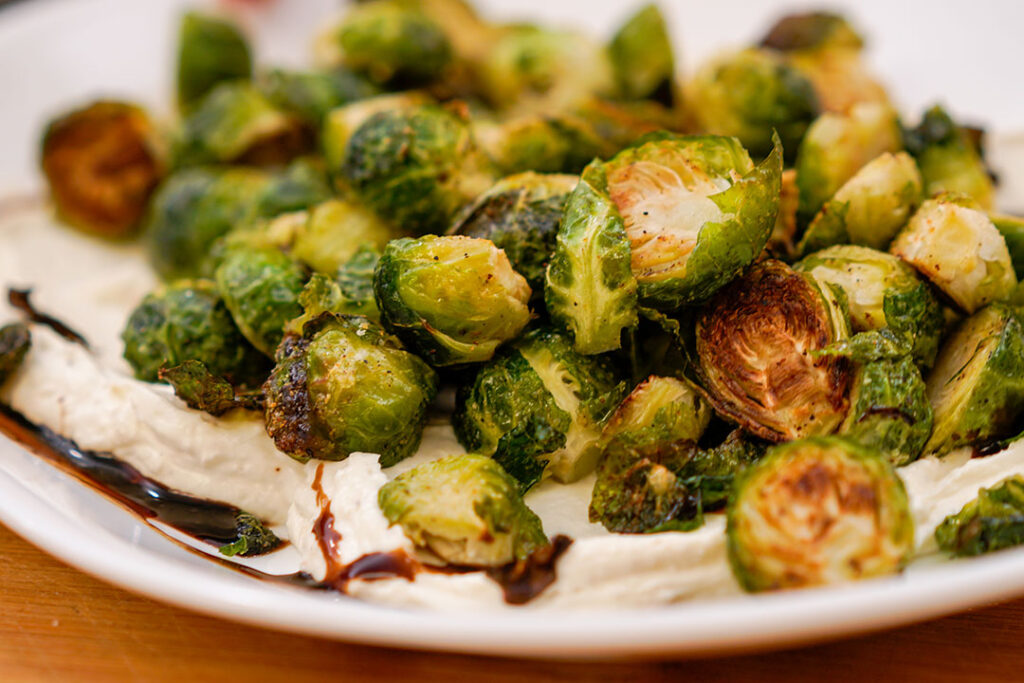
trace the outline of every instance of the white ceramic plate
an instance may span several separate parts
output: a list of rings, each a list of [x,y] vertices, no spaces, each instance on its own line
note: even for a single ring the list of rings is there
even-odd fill
[[[518,656],[596,657],[705,654],[766,648],[825,639],[912,622],[1024,594],[1024,548],[974,560],[920,565],[899,577],[836,588],[697,602],[659,609],[605,612],[536,613],[527,609],[511,614],[434,613],[405,611],[365,604],[335,594],[298,590],[254,580],[189,553],[129,513],[10,442],[0,438],[0,521],[39,547],[86,572],[139,593],[205,613],[274,628],[373,644]],[[182,3],[175,0],[32,0],[0,11],[0,197],[38,187],[33,157],[41,125],[54,111],[100,94],[127,97],[158,107],[169,101],[173,23]],[[915,111],[941,93],[955,111],[990,124],[1003,135],[1024,128],[1024,102],[1009,86],[1024,53],[1008,32],[1020,23],[1023,5],[975,0],[966,30],[962,16],[914,10],[908,1],[858,2],[856,14],[877,44],[874,61],[882,65],[903,104]],[[771,15],[770,3],[727,0],[701,6],[665,1],[682,39],[691,25],[688,59],[702,56],[724,40],[741,42],[764,28]],[[326,0],[289,0],[252,14],[261,54],[269,61],[301,62],[310,27],[335,4]],[[517,13],[581,23],[592,30],[606,32],[631,3],[492,1],[484,4],[508,16]]]

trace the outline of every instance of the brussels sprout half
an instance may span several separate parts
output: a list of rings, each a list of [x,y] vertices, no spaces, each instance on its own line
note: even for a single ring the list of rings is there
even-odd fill
[[[62,220],[75,227],[105,237],[124,237],[135,231],[144,215],[149,199],[164,173],[164,162],[155,131],[145,111],[135,105],[112,101],[100,101],[65,114],[48,124],[42,140],[40,161],[58,214]]]
[[[697,129],[711,134],[734,136],[753,154],[764,156],[773,149],[772,134],[777,131],[789,162],[795,157],[796,150],[807,129],[819,114],[818,101],[810,81],[778,55],[767,50],[748,49],[720,57],[703,66],[687,86],[685,103]]]
[[[513,267],[525,278],[536,296],[542,297],[547,264],[554,250],[556,236],[568,196],[578,182],[578,177],[569,175],[543,174],[528,172],[504,178],[483,194],[458,217],[449,232],[470,237],[488,239],[505,252]]]
[[[463,566],[500,566],[529,556],[532,552],[548,543],[539,518],[524,503],[516,482],[490,457],[474,454],[448,456],[419,466],[400,475],[380,489],[378,500],[381,510],[392,524],[399,524],[406,535],[418,547],[428,549],[447,563]]]
[[[316,46],[318,62],[328,66],[342,65],[364,74],[377,84],[394,88],[413,87],[439,79],[452,61],[452,47],[442,27],[419,9],[406,3],[389,0],[371,0],[351,7],[336,26],[331,26],[318,38]]]
[[[492,357],[498,346],[518,336],[530,319],[528,304],[531,292],[526,280],[514,270],[504,252],[488,240],[461,236],[427,236],[416,239],[406,238],[391,241],[384,250],[374,274],[374,293],[384,326],[435,367],[487,361]]]
[[[183,110],[189,110],[217,85],[222,82],[248,79],[252,72],[252,56],[246,39],[237,26],[223,19],[190,11],[183,15],[179,29],[176,78],[178,107]]]
[[[747,266],[761,253],[773,228],[781,191],[782,157],[777,137],[772,155],[756,167],[737,139],[716,136],[675,137],[651,142],[625,150],[602,166],[607,180],[607,193],[622,219],[630,243],[631,271],[638,284],[639,303],[667,310],[706,300]],[[584,174],[584,180],[595,175],[591,166]],[[564,224],[573,218],[567,208]]]
[[[933,421],[933,413],[921,372],[909,356],[900,358],[877,360],[858,366],[850,392],[850,410],[838,433],[867,447],[873,448],[885,454],[895,467],[904,465],[918,458],[931,433]]]
[[[391,466],[415,452],[420,441],[426,409],[436,395],[437,379],[433,370],[417,357],[403,350],[397,340],[366,318],[325,313],[305,324],[302,335],[287,334],[277,352],[277,364],[264,386],[266,428],[279,450],[302,462],[311,459],[340,460],[355,452],[378,453],[382,467]]]
[[[914,155],[921,172],[926,197],[945,192],[961,193],[970,196],[985,210],[993,210],[995,190],[993,181],[975,143],[970,138],[966,130],[955,123],[943,108],[936,106],[926,111],[918,126],[906,132],[906,148]]]
[[[290,255],[317,271],[329,275],[334,275],[342,265],[349,261],[362,246],[379,251],[391,240],[401,236],[400,232],[364,206],[350,199],[333,199],[313,207],[309,212],[306,220],[302,221],[290,236]]]
[[[478,75],[482,95],[496,109],[508,114],[538,113],[553,114],[568,110],[581,101],[593,95],[606,96],[615,94],[616,84],[610,57],[601,46],[584,35],[570,31],[546,29],[531,25],[517,25],[508,28],[497,38],[480,65]]]
[[[877,249],[885,249],[921,202],[921,179],[914,160],[904,152],[893,154],[886,152],[865,165],[828,200],[809,225],[796,250],[801,254],[806,254],[837,244],[852,244],[868,246]]]
[[[1024,478],[1017,475],[1005,480],[996,486],[980,489],[978,497],[964,506],[958,513],[946,517],[933,533],[940,548],[955,556],[974,556],[1024,544]]]
[[[893,255],[865,247],[850,245],[837,245],[812,254],[793,266],[795,270],[809,274],[819,281],[841,289],[845,295],[853,331],[860,333],[884,330],[892,334],[888,338],[894,341],[905,340],[907,348],[899,354],[910,353],[922,367],[931,367],[937,353],[944,327],[942,308],[930,288],[911,267]],[[856,335],[845,350],[855,356],[859,345],[871,339]]]
[[[634,389],[622,402],[604,427],[603,438],[606,443],[617,441],[634,446],[665,444],[678,441],[696,442],[702,435],[711,418],[711,409],[696,390],[684,381],[673,377],[661,377],[652,375]]]
[[[663,15],[656,5],[649,4],[636,11],[617,31],[608,45],[608,51],[618,87],[618,95],[629,100],[653,99],[669,106],[673,106],[675,98],[675,62],[670,38]]]
[[[848,336],[848,318],[839,294],[808,276],[797,273],[779,261],[765,260],[726,287],[699,313],[696,332],[697,370],[711,402],[718,412],[753,434],[774,442],[830,433],[836,429],[846,415],[850,370],[848,360],[814,353]]]
[[[306,271],[288,256],[275,248],[254,246],[244,243],[236,243],[227,247],[215,274],[217,284],[226,305],[239,328],[251,344],[268,356],[273,357],[284,333],[285,324],[303,313],[299,298],[307,279]]]
[[[886,152],[896,153],[902,149],[902,133],[896,113],[888,104],[866,103],[853,106],[847,113],[826,113],[816,119],[809,128],[797,152],[796,165],[800,203],[798,213],[802,225],[808,224],[829,199],[866,164]]]
[[[201,100],[183,121],[174,142],[173,159],[176,167],[234,163],[263,166],[284,164],[312,148],[312,137],[300,119],[276,107],[251,83],[242,80],[218,84]]]
[[[837,437],[816,437],[770,448],[765,457],[744,472],[735,483],[727,511],[727,535],[729,558],[736,578],[748,592],[832,584],[898,572],[908,560],[913,547],[914,529],[905,488],[887,460],[878,452]]]
[[[431,104],[413,108],[380,112],[367,119],[352,135],[347,144],[341,174],[344,181],[369,206],[404,230],[416,234],[443,233],[459,210],[493,183],[495,179],[490,163],[475,145],[466,121],[449,110]]]
[[[28,326],[23,323],[11,323],[0,327],[0,388],[7,380],[21,365],[31,345],[31,335]]]
[[[204,364],[208,371],[237,385],[250,386],[258,384],[265,378],[268,364],[265,358],[249,344],[234,322],[214,283],[206,280],[183,280],[162,287],[147,296],[131,313],[122,334],[125,357],[139,380],[158,382],[160,369],[165,366],[177,366],[189,360],[195,360]]]
[[[890,251],[914,267],[967,313],[972,313],[987,303],[1008,298],[1018,284],[1005,240],[986,214],[970,199],[963,195],[944,195],[937,198],[925,201],[890,247]]]
[[[601,428],[607,416],[623,397],[625,389],[609,359],[598,356],[584,356],[574,352],[570,338],[551,329],[541,328],[527,332],[519,341],[500,351],[492,361],[479,369],[473,381],[459,388],[453,423],[458,440],[469,451],[490,455],[527,489],[548,474],[561,482],[574,481],[592,471],[601,453]]]
[[[927,379],[928,396],[934,411],[934,428],[923,452],[929,455],[942,455],[962,446],[983,444],[1007,436],[1024,409],[1024,323],[1016,309],[1000,304],[992,304],[982,309],[966,320],[944,343],[935,367]]]

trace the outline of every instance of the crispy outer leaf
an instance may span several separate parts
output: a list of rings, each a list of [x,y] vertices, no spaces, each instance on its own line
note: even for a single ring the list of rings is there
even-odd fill
[[[160,368],[159,378],[172,385],[177,397],[184,401],[190,408],[203,411],[215,416],[219,416],[236,407],[252,409],[247,403],[236,400],[234,388],[228,381],[211,373],[202,362],[195,360],[186,360],[178,366]]]
[[[974,556],[1017,545],[1024,544],[1024,479],[1018,475],[1004,481],[998,486],[980,490],[977,498],[964,506],[958,513],[949,516],[936,528],[935,537],[940,548],[956,556]]]

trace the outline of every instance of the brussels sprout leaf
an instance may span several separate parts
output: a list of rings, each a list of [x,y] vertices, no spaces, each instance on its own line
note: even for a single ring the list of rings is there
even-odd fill
[[[159,378],[173,386],[176,396],[182,400],[191,408],[202,411],[214,416],[219,416],[235,408],[242,408],[248,410],[262,410],[259,392],[247,392],[237,395],[231,384],[226,380],[211,373],[202,362],[195,360],[186,360],[181,365],[161,368],[159,372]]]
[[[946,518],[935,531],[935,538],[940,548],[956,556],[974,556],[1013,546],[1024,544],[1024,478],[1018,475],[1004,481],[998,486],[980,490],[977,498],[966,505],[957,513]]]
[[[247,557],[264,554],[276,548],[280,544],[281,540],[255,516],[241,510],[236,516],[237,539],[231,543],[224,545],[219,548],[220,553],[229,557],[238,556]]]

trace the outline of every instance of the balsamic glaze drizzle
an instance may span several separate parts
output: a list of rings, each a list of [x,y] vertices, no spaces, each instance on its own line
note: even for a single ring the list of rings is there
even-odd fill
[[[31,289],[21,290],[13,288],[8,288],[8,300],[11,306],[21,311],[33,322],[48,326],[61,336],[69,341],[79,344],[87,349],[89,345],[85,338],[80,334],[56,318],[41,312],[33,306],[30,300]]]

